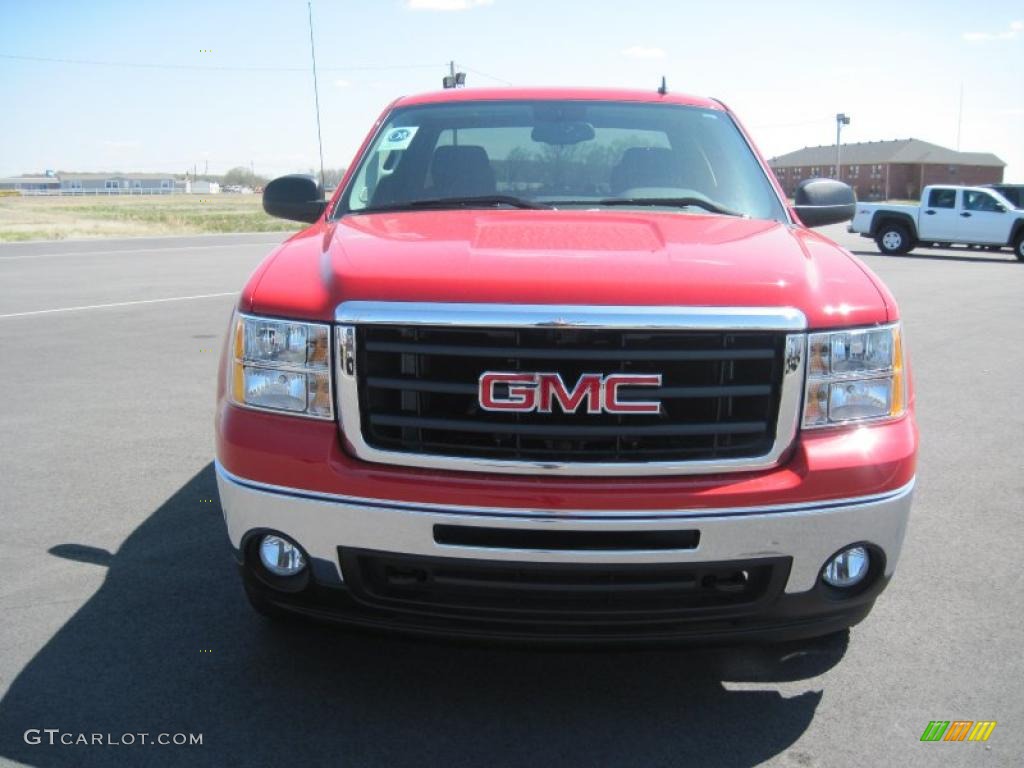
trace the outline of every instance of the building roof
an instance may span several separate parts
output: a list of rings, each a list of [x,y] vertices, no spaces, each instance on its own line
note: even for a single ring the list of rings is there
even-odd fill
[[[713,100],[670,91],[664,95],[657,92],[658,83],[652,83],[650,90],[597,88],[530,88],[526,87],[458,88],[402,97],[394,102],[393,106],[474,101],[575,100],[579,101],[596,100],[626,102],[667,103],[701,107],[708,109],[723,110],[722,105]]]
[[[176,174],[170,173],[161,174],[157,173],[122,173],[118,172],[102,173],[89,172],[85,173],[59,172],[58,176],[61,181],[73,180],[110,179],[151,180],[161,180],[174,178]]]
[[[59,179],[54,176],[18,176],[14,177],[0,178],[0,183],[7,184],[33,184],[50,183],[55,184],[59,183]]]
[[[914,138],[899,140],[842,144],[841,160],[844,165],[855,164],[887,164],[892,163],[989,166],[994,167],[1005,167],[1006,163],[992,153],[970,152],[960,152]],[[835,164],[836,145],[829,146],[808,147],[768,160],[772,167],[796,167]]]

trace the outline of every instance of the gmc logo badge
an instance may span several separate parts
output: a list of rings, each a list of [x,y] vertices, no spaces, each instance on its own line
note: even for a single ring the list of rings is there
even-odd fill
[[[586,402],[586,414],[610,413],[621,414],[659,414],[661,401],[620,401],[620,390],[625,387],[661,387],[662,374],[615,374],[603,375],[595,373],[584,373],[572,388],[568,388],[559,373],[517,373],[488,371],[479,377],[478,397],[481,408],[492,411],[552,413],[556,401],[564,413],[576,413]],[[504,385],[499,393],[496,385]]]

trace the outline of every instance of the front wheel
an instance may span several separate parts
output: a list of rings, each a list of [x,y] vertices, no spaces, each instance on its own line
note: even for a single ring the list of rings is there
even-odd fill
[[[1024,232],[1020,232],[1014,242],[1013,248],[1016,258],[1021,261],[1024,261]]]
[[[904,225],[896,223],[882,225],[876,236],[876,245],[883,254],[890,255],[896,255],[908,253],[913,247],[909,232]]]

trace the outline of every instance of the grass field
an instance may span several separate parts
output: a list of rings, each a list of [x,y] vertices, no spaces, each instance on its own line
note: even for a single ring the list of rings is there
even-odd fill
[[[262,211],[260,195],[217,194],[213,195],[58,197],[0,197],[0,241],[48,240],[69,238],[277,231],[297,231],[299,224],[270,217]]]

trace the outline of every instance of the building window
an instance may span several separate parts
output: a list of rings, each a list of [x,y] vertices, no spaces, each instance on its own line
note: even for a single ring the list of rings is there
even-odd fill
[[[119,180],[105,180],[105,189],[119,189]]]
[[[78,190],[82,189],[82,184],[81,180],[71,180],[69,185],[72,190]]]
[[[132,186],[136,189],[141,189],[143,185],[141,180],[134,180],[132,184]]]
[[[171,180],[166,179],[162,179],[160,185],[162,190],[163,189],[167,189],[171,188],[172,184]]]

